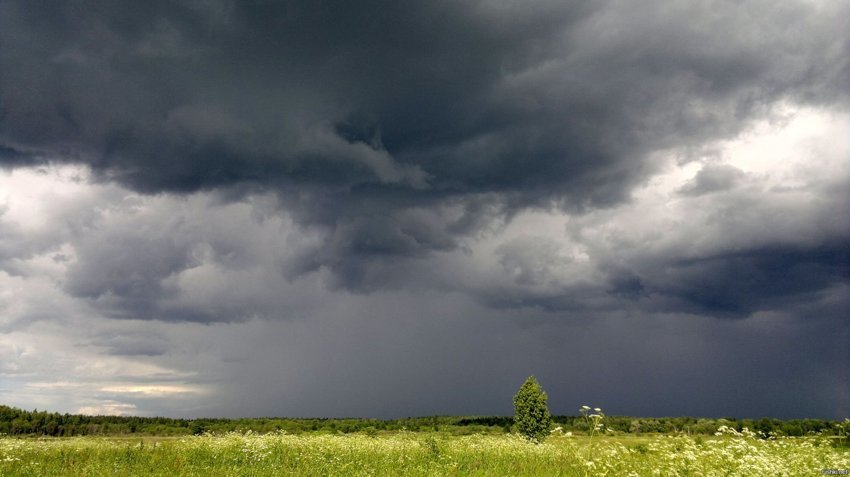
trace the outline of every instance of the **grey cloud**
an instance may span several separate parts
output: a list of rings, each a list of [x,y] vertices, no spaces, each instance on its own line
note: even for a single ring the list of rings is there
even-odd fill
[[[535,373],[550,393],[553,412],[574,413],[580,404],[599,405],[612,414],[660,414],[838,417],[848,409],[848,177],[838,140],[807,150],[787,180],[722,164],[721,151],[689,183],[658,186],[655,174],[697,159],[792,104],[848,113],[848,4],[832,2],[500,2],[237,2],[221,1],[35,3],[0,1],[0,172],[46,162],[83,164],[94,172],[84,191],[50,198],[35,229],[0,213],[0,364],[12,383],[0,390],[1,401],[26,407],[82,406],[107,401],[145,413],[184,415],[349,415],[395,417],[413,414],[509,414],[510,397],[527,374]],[[142,395],[127,388],[147,382],[209,390],[209,394]],[[73,379],[60,403],[54,388],[27,386],[33,375],[48,384]]]
[[[625,307],[652,313],[681,312],[727,318],[746,318],[760,311],[779,309],[797,301],[810,301],[825,290],[847,282],[847,224],[835,219],[846,206],[841,200],[844,180],[834,173],[825,184],[815,177],[810,184],[796,190],[768,189],[755,178],[749,186],[709,194],[680,196],[686,211],[676,229],[653,221],[653,205],[624,205],[595,214],[563,216],[575,230],[559,236],[519,225],[521,233],[500,239],[513,224],[500,222],[501,206],[485,199],[470,211],[468,202],[442,208],[414,207],[397,210],[384,206],[383,195],[374,196],[372,215],[361,212],[356,220],[338,220],[335,226],[300,223],[281,216],[275,195],[249,195],[235,201],[209,193],[136,197],[107,188],[81,202],[68,201],[41,236],[52,237],[38,250],[28,251],[29,235],[4,234],[6,268],[24,275],[28,266],[22,259],[46,252],[56,266],[64,269],[63,290],[113,318],[209,323],[244,321],[253,318],[288,319],[311,316],[309,301],[319,292],[313,288],[370,293],[392,290],[430,290],[468,294],[492,309],[534,309],[553,314],[568,312],[593,314]],[[489,220],[489,231],[480,224],[472,225],[462,241],[456,233],[470,217]],[[57,262],[54,250],[64,243],[74,252]],[[645,224],[628,228],[635,215],[644,217]],[[107,204],[93,211],[87,205],[91,202]],[[800,203],[793,197],[816,197]],[[595,215],[609,218],[596,223]]]
[[[615,215],[597,223],[592,215],[560,217],[588,235],[574,234],[563,240],[524,223],[496,226],[463,252],[459,244],[425,256],[376,242],[376,258],[351,266],[369,295],[331,289],[341,273],[321,267],[288,280],[279,271],[329,243],[323,229],[310,230],[273,214],[277,203],[269,196],[243,197],[241,202],[218,201],[213,193],[118,200],[69,239],[76,260],[57,264],[71,268],[64,285],[105,291],[102,297],[124,290],[96,280],[99,262],[122,280],[136,271],[152,294],[147,308],[130,295],[112,302],[82,297],[72,302],[85,304],[66,321],[34,322],[24,333],[0,334],[0,359],[7,384],[0,392],[2,402],[68,411],[110,402],[130,406],[133,413],[195,417],[260,415],[397,417],[436,414],[510,414],[510,397],[528,373],[538,375],[549,393],[553,413],[573,414],[580,404],[598,405],[611,414],[840,418],[847,408],[846,345],[848,308],[846,246],[836,240],[831,247],[818,245],[847,235],[842,229],[819,227],[819,233],[807,238],[799,233],[840,207],[839,203],[776,206],[773,200],[752,201],[755,188],[684,198],[707,216],[734,203],[743,217],[763,217],[749,226],[762,232],[755,239],[773,241],[772,247],[761,245],[729,215],[720,223],[684,217],[695,233],[711,238],[718,231],[723,237],[695,250],[688,230],[667,229],[654,240],[637,240],[645,230],[631,230],[631,247],[615,228],[630,224],[616,214],[636,215],[628,206],[596,213]],[[145,384],[203,389],[205,393],[144,394],[131,389]],[[70,381],[58,401],[56,388],[26,387],[34,375],[46,383]],[[11,296],[28,304],[48,297],[29,286],[27,297]],[[145,264],[123,257],[117,244],[127,242],[126,253],[138,250]],[[656,220],[649,207],[636,222],[652,229]],[[794,227],[781,232],[779,217],[795,217]],[[432,209],[422,209],[412,223],[428,223]],[[453,220],[461,220],[463,210],[444,211]],[[587,252],[588,258],[573,257],[573,247]],[[25,280],[17,276],[0,294]],[[746,316],[747,320],[711,320]],[[729,251],[746,243],[747,250]]]
[[[91,247],[77,246],[78,260],[69,270],[67,291],[75,296],[96,299],[107,294],[132,300],[149,301],[164,293],[160,282],[176,271],[187,268],[190,264],[190,248],[185,244],[177,244],[167,238],[159,237],[152,239],[130,233],[103,237],[93,237],[90,243]]]
[[[642,278],[632,271],[627,269],[614,270],[609,274],[608,283],[610,288],[606,291],[612,295],[633,300],[637,299],[644,295],[646,291],[646,287]]]
[[[163,333],[152,331],[131,330],[131,331],[108,330],[98,333],[94,333],[88,344],[105,348],[106,352],[111,355],[126,356],[160,356],[166,354],[173,346],[170,341]]]
[[[221,202],[212,194],[197,194],[187,198],[168,196],[134,198],[132,194],[125,191],[125,195],[100,211],[85,230],[65,234],[66,245],[74,252],[71,259],[55,263],[65,270],[61,284],[65,292],[84,301],[106,316],[123,319],[200,322],[204,323],[241,321],[257,317],[286,319],[305,315],[301,301],[310,299],[321,285],[316,274],[302,271],[304,261],[312,257],[321,235],[298,227],[283,215],[266,213],[277,202],[265,196],[249,196],[238,202]],[[290,276],[293,268],[298,276]]]
[[[16,223],[4,217],[7,208],[0,204],[0,270],[13,275],[23,275],[27,274],[22,265],[21,261],[55,248],[62,241],[51,235],[53,230],[41,230],[35,232],[24,230]]]
[[[359,292],[402,287],[419,280],[404,270],[418,260],[462,249],[495,222],[506,221],[525,208],[559,206],[575,215],[628,202],[631,189],[655,171],[649,152],[699,146],[712,139],[732,137],[779,101],[846,104],[846,32],[837,20],[847,7],[749,2],[709,6],[611,3],[593,5],[541,4],[529,7],[473,2],[428,6],[397,3],[303,5],[162,3],[144,9],[118,4],[25,4],[7,1],[3,6],[0,138],[5,165],[20,165],[27,155],[88,164],[101,181],[116,181],[138,191],[187,193],[207,188],[238,202],[263,189],[275,191],[283,209],[313,238],[272,260],[289,280],[323,272],[328,286]],[[622,263],[579,286],[551,278],[553,268],[563,267],[545,243],[515,243],[500,248],[501,271],[517,281],[498,285],[510,303],[545,303],[546,310],[573,305],[573,286],[593,288],[596,295],[637,300],[649,293],[675,296],[706,310],[713,306],[748,312],[743,295],[772,293],[759,284],[738,292],[722,289],[729,270],[745,268],[767,283],[772,271],[811,267],[826,275],[806,279],[824,286],[845,276],[820,263],[841,258],[840,246],[821,259],[817,247],[799,250],[743,243],[751,258],[722,251],[697,257],[656,257],[653,265]],[[251,266],[262,253],[284,243],[248,244],[175,228],[145,231],[124,223],[125,232],[95,234],[77,243],[79,258],[70,266],[65,289],[122,315],[162,314],[162,302],[181,302],[173,280],[197,266],[197,244],[209,242],[215,262],[234,269]],[[679,191],[691,198],[731,190],[744,177],[731,166],[709,165]],[[175,303],[172,316],[201,321],[213,318],[208,312]],[[682,280],[664,281],[659,270],[668,270]]]
[[[569,259],[560,255],[561,244],[551,238],[528,236],[514,239],[502,244],[497,248],[496,252],[500,257],[499,261],[506,273],[512,276],[516,283],[528,285],[539,284],[551,279],[551,269],[568,263]]]
[[[751,3],[707,5],[543,3],[529,6],[484,2],[421,5],[410,2],[245,4],[156,3],[141,9],[129,4],[42,4],[5,2],[2,18],[0,139],[54,160],[89,164],[103,181],[117,181],[141,192],[188,192],[243,184],[277,191],[294,217],[335,229],[329,240],[348,237],[353,246],[328,244],[303,266],[306,271],[322,265],[338,271],[341,287],[364,289],[355,267],[406,255],[417,256],[460,243],[464,234],[448,216],[429,224],[446,236],[407,235],[408,211],[459,204],[473,214],[479,197],[492,193],[505,214],[527,207],[558,205],[572,211],[626,202],[630,189],[655,169],[646,154],[658,149],[697,146],[710,139],[729,137],[780,100],[845,105],[848,70],[842,5]]]
[[[745,318],[763,310],[781,310],[793,304],[814,302],[822,294],[837,287],[842,290],[850,279],[850,230],[846,219],[847,206],[827,187],[819,187],[815,203],[776,206],[784,197],[775,197],[758,189],[730,194],[724,200],[716,200],[710,204],[696,197],[694,207],[704,207],[705,222],[696,221],[680,225],[684,230],[669,229],[664,231],[670,242],[654,252],[650,241],[638,244],[634,250],[604,249],[608,260],[618,260],[625,269],[609,272],[613,292],[623,292],[634,300],[631,306],[640,306],[647,310],[682,312],[727,318]],[[692,243],[703,238],[710,240],[711,245],[701,251]]]
[[[728,165],[722,164],[720,165],[707,165],[703,167],[691,181],[679,189],[680,193],[692,196],[696,196],[713,192],[727,190],[735,186],[745,177],[745,173],[739,169]]]
[[[590,314],[618,309],[634,309],[649,313],[684,313],[722,318],[746,318],[765,311],[785,309],[795,303],[810,303],[834,289],[844,294],[850,277],[850,225],[846,201],[847,171],[830,169],[808,177],[793,188],[770,187],[765,176],[749,176],[745,187],[734,187],[703,194],[671,194],[672,200],[655,199],[588,214],[569,216],[564,236],[556,239],[535,239],[526,235],[504,241],[495,248],[494,257],[482,257],[502,266],[477,270],[476,260],[458,256],[439,265],[446,270],[437,280],[454,284],[493,308],[527,308],[553,312],[581,312]]]
[[[92,301],[100,309],[115,318],[146,319],[160,318],[159,302],[178,292],[173,287],[169,287],[166,281],[169,277],[193,266],[192,244],[173,234],[174,230],[151,230],[146,235],[144,227],[157,224],[136,223],[122,220],[115,224],[108,224],[104,230],[92,231],[75,242],[76,259],[67,269],[64,288],[70,295]]]
[[[0,143],[0,167],[9,167],[34,166],[42,164],[44,161],[40,160],[29,153],[22,151],[10,146]]]
[[[674,262],[665,267],[663,276],[657,276],[651,283],[651,289],[659,294],[673,296],[681,302],[676,306],[681,310],[722,317],[746,317],[759,310],[766,309],[780,309],[793,303],[812,301],[816,294],[850,280],[850,247],[845,243],[834,243],[812,248],[776,247],[746,250],[728,254]]]

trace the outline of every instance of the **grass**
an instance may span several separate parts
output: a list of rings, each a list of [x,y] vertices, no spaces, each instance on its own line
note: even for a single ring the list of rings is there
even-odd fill
[[[0,475],[5,476],[137,476],[175,476],[380,475],[506,475],[553,476],[613,475],[624,476],[680,475],[709,476],[760,475],[820,475],[823,469],[850,469],[850,448],[833,446],[828,439],[817,437],[760,439],[749,433],[740,434],[728,433],[713,437],[665,436],[595,436],[592,442],[586,437],[553,436],[538,446],[513,435],[494,436],[490,435],[454,436],[432,432],[401,432],[370,436],[362,434],[335,435],[309,434],[302,435],[238,433],[179,438],[153,439],[97,438],[93,437],[33,439],[0,438]]]

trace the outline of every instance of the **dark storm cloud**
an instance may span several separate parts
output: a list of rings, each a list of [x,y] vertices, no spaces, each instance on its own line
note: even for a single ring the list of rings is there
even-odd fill
[[[629,201],[630,190],[657,170],[649,152],[702,146],[706,141],[736,136],[751,120],[768,115],[777,101],[845,106],[850,78],[846,5],[758,2],[712,4],[543,2],[532,5],[509,2],[205,2],[6,2],[0,5],[0,161],[20,166],[32,157],[87,164],[101,181],[113,181],[145,193],[217,190],[236,199],[256,190],[273,190],[294,219],[322,237],[279,263],[290,280],[311,272],[329,272],[328,286],[359,292],[401,287],[413,279],[401,269],[411,261],[462,248],[466,239],[528,207],[560,207],[576,214]],[[741,273],[753,277],[748,293],[773,295],[767,284],[777,270],[823,285],[846,278],[807,251],[769,253],[750,247],[755,256],[660,260],[680,279],[667,282],[638,267],[612,266],[604,281],[551,287],[546,244],[505,245],[500,249],[502,270],[516,285],[481,294],[494,307],[538,306],[553,311],[611,298],[637,300],[649,293],[674,296],[699,309],[744,312],[754,309],[741,292],[726,291],[719,282]],[[79,261],[70,268],[66,291],[95,302],[115,316],[164,316],[160,303],[178,298],[168,279],[195,267],[193,237],[175,241],[168,233],[128,228],[124,233],[81,244]],[[706,168],[681,193],[693,196],[734,188],[740,178],[730,169]],[[174,305],[170,316],[200,321],[255,315],[254,309],[225,308],[223,312]],[[702,274],[716,278],[718,285],[702,291]],[[217,259],[239,263],[243,256],[216,252]],[[827,259],[840,261],[841,251],[832,251]]]
[[[656,312],[691,313],[722,318],[747,318],[760,311],[786,309],[795,303],[812,303],[829,294],[845,295],[850,276],[850,211],[846,202],[848,176],[834,178],[835,185],[818,184],[812,188],[801,188],[805,199],[782,197],[786,192],[781,189],[766,191],[757,187],[730,192],[725,198],[708,202],[702,195],[717,191],[718,182],[704,181],[705,168],[686,187],[695,202],[691,208],[705,213],[705,222],[697,220],[664,230],[666,236],[681,236],[652,253],[650,242],[620,249],[606,248],[599,258],[608,281],[612,295],[625,300],[621,305]],[[694,242],[704,238],[711,242],[705,250],[692,249]],[[849,316],[846,309],[831,316]],[[740,170],[732,173],[736,181],[740,180]],[[616,262],[617,266],[606,266],[605,262]]]
[[[578,2],[530,6],[496,2],[416,3],[285,2],[281,3],[169,2],[151,4],[86,2],[40,4],[5,2],[3,8],[2,136],[60,159],[89,163],[104,177],[144,191],[189,191],[242,181],[295,189],[305,183],[345,189],[342,200],[364,200],[358,185],[402,189],[420,200],[478,191],[516,192],[524,204],[564,198],[571,205],[612,203],[624,199],[627,188],[646,172],[640,156],[653,148],[688,144],[736,132],[742,122],[783,96],[833,102],[845,95],[846,59],[835,49],[845,45],[834,12],[822,12],[804,3],[778,7],[767,4],[713,5],[712,16],[698,6],[597,4],[594,8]]]
[[[0,167],[6,167],[29,166],[37,165],[43,162],[38,160],[31,155],[23,151],[21,151],[15,148],[0,144]]]
[[[809,248],[787,247],[770,247],[739,251],[732,253],[689,260],[679,260],[666,266],[663,278],[657,277],[658,292],[663,295],[675,297],[679,302],[678,308],[682,311],[688,311],[722,317],[746,317],[760,309],[779,309],[793,303],[814,301],[816,295],[836,286],[850,282],[850,245],[844,242]]]

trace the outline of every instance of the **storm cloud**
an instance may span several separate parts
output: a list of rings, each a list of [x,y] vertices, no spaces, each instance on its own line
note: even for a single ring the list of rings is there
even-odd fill
[[[588,382],[590,397],[609,397],[618,387],[563,357],[569,348],[598,360],[594,367],[639,390],[635,402],[613,401],[626,412],[655,413],[758,413],[761,399],[770,414],[834,416],[849,404],[846,351],[813,357],[818,341],[840,348],[850,326],[850,38],[845,23],[850,7],[842,2],[472,2],[243,2],[191,0],[174,2],[1,2],[0,7],[0,255],[0,335],[7,345],[0,397],[18,395],[50,407],[46,384],[64,373],[38,339],[85,363],[112,363],[77,376],[90,387],[65,386],[79,409],[145,413],[304,414],[441,413],[506,412],[487,395],[506,392],[531,371],[554,382],[561,371]],[[676,407],[668,386],[670,411],[652,407],[652,384],[684,379],[690,366],[718,379],[731,361],[751,363],[712,394],[696,381],[688,389],[708,395],[692,407]],[[419,380],[375,411],[366,377],[389,356],[397,364],[375,390],[408,373]],[[806,394],[800,389],[781,397],[780,367],[821,388],[812,404],[794,411]],[[760,372],[762,388],[725,407],[718,394]],[[790,347],[796,332],[808,340],[790,359],[767,349],[753,362],[756,340]],[[651,376],[631,363],[660,366],[658,347],[682,352],[682,362]],[[517,363],[499,355],[514,339],[529,353]],[[260,390],[245,410],[227,402],[248,402],[228,381]],[[443,394],[452,385],[468,393],[463,404]],[[317,399],[345,389],[351,402]],[[609,358],[592,343],[622,347]],[[414,373],[432,351],[444,357]],[[285,388],[306,389],[273,405]],[[580,397],[562,383],[552,385],[571,399]],[[325,384],[309,382],[325,369]]]

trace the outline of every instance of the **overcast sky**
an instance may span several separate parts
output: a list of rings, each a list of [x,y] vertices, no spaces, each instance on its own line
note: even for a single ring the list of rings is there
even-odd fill
[[[621,416],[850,417],[850,29],[850,3],[839,1],[365,1],[5,1],[0,2],[0,404],[53,411],[176,416],[337,416],[390,417],[442,414],[512,414],[512,396],[528,374],[538,376],[555,414],[575,414],[584,403]]]

